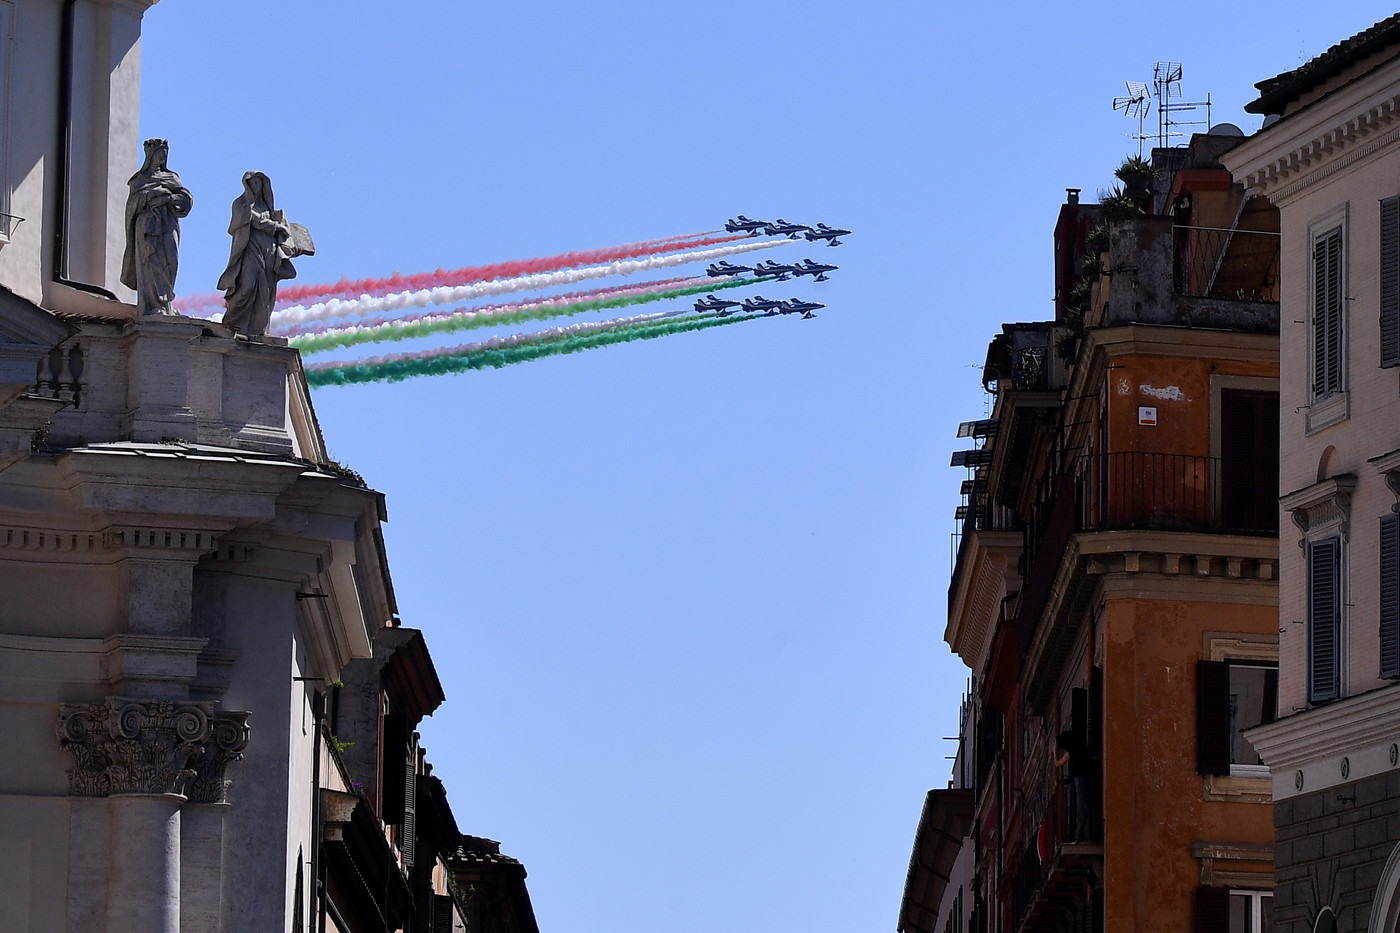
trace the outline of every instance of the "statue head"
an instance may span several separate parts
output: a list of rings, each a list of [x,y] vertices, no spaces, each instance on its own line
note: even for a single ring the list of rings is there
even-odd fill
[[[143,146],[145,154],[145,160],[141,171],[146,172],[156,169],[165,169],[168,156],[169,145],[167,140],[159,138],[152,138],[144,141]]]
[[[265,174],[259,171],[246,171],[242,178],[244,189],[244,196],[251,200],[261,200],[269,209],[273,209],[273,195],[270,180]]]

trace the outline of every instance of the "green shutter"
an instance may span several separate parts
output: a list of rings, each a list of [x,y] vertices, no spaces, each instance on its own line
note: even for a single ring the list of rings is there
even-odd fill
[[[1336,538],[1310,543],[1308,550],[1308,581],[1309,701],[1334,700],[1339,694],[1339,675],[1338,634],[1340,615],[1340,541]]]
[[[1380,201],[1380,310],[1381,366],[1386,367],[1400,365],[1400,195]]]
[[[1342,390],[1342,229],[1337,227],[1314,239],[1313,247],[1313,361],[1312,386],[1314,399],[1322,399],[1338,393]]]
[[[1380,676],[1384,678],[1400,678],[1400,515],[1392,514],[1380,518],[1380,558],[1379,562],[1380,592],[1379,634],[1380,648]]]

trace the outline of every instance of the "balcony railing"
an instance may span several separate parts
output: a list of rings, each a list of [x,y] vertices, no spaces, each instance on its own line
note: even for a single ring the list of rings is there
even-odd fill
[[[1273,536],[1278,534],[1277,463],[1136,451],[1083,456],[1074,460],[1060,477],[1048,479],[1044,486],[1051,491],[1036,507],[1026,531],[1026,565],[1019,607],[1018,642],[1022,657],[1028,652],[1072,534],[1082,532],[1145,530]]]
[[[1277,464],[1153,452],[1121,452],[1082,458],[1080,475],[1086,478],[1090,494],[1083,497],[1078,531],[1096,531],[1136,529],[1276,535],[1278,530],[1277,489]]]
[[[1067,785],[1057,782],[1051,791],[1044,817],[1036,831],[1030,833],[1012,884],[1012,931],[1063,929],[1065,918],[1081,906],[1084,884],[1095,876],[1094,864],[1102,858],[1100,827],[1093,814],[1074,814]],[[1073,828],[1080,817],[1087,821],[1088,830],[1076,842]],[[1089,797],[1097,799],[1097,781]]]
[[[1279,298],[1280,235],[1272,232],[1204,227],[1176,226],[1174,230],[1174,281],[1176,294],[1189,296],[1276,302]]]

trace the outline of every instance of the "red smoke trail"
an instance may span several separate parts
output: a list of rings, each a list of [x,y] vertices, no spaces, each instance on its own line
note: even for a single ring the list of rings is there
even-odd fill
[[[353,300],[365,295],[376,296],[443,286],[459,286],[497,279],[617,261],[657,254],[662,254],[745,239],[745,235],[726,235],[703,238],[647,240],[623,245],[524,260],[517,260],[447,271],[439,269],[435,272],[341,281],[328,284],[293,285],[279,289],[278,309],[297,305],[308,299],[324,300],[334,298]],[[216,293],[177,299],[175,304],[180,313],[191,314],[202,309],[215,310],[222,304],[223,297]]]

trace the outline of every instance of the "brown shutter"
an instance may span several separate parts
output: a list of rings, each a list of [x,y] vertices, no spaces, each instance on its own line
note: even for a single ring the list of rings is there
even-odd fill
[[[1207,775],[1229,775],[1231,762],[1229,700],[1229,666],[1227,662],[1200,660],[1197,664],[1198,697],[1197,708],[1197,763],[1199,773]]]
[[[1339,690],[1338,632],[1340,613],[1340,541],[1336,538],[1309,543],[1308,555],[1309,701],[1319,701],[1337,698]]]
[[[453,898],[449,895],[438,895],[434,894],[431,901],[433,912],[431,922],[431,933],[453,933]]]
[[[1380,204],[1380,309],[1381,367],[1389,367],[1400,365],[1400,196],[1383,199]]]
[[[1380,518],[1380,557],[1379,561],[1380,591],[1379,633],[1380,647],[1380,676],[1386,678],[1400,678],[1400,515],[1392,514]]]
[[[1229,889],[1202,886],[1197,889],[1195,917],[1195,933],[1229,933]]]
[[[416,826],[417,742],[418,736],[415,732],[409,740],[406,750],[406,757],[403,764],[404,772],[403,816],[400,838],[400,846],[406,865],[411,868],[414,863],[416,843]]]

